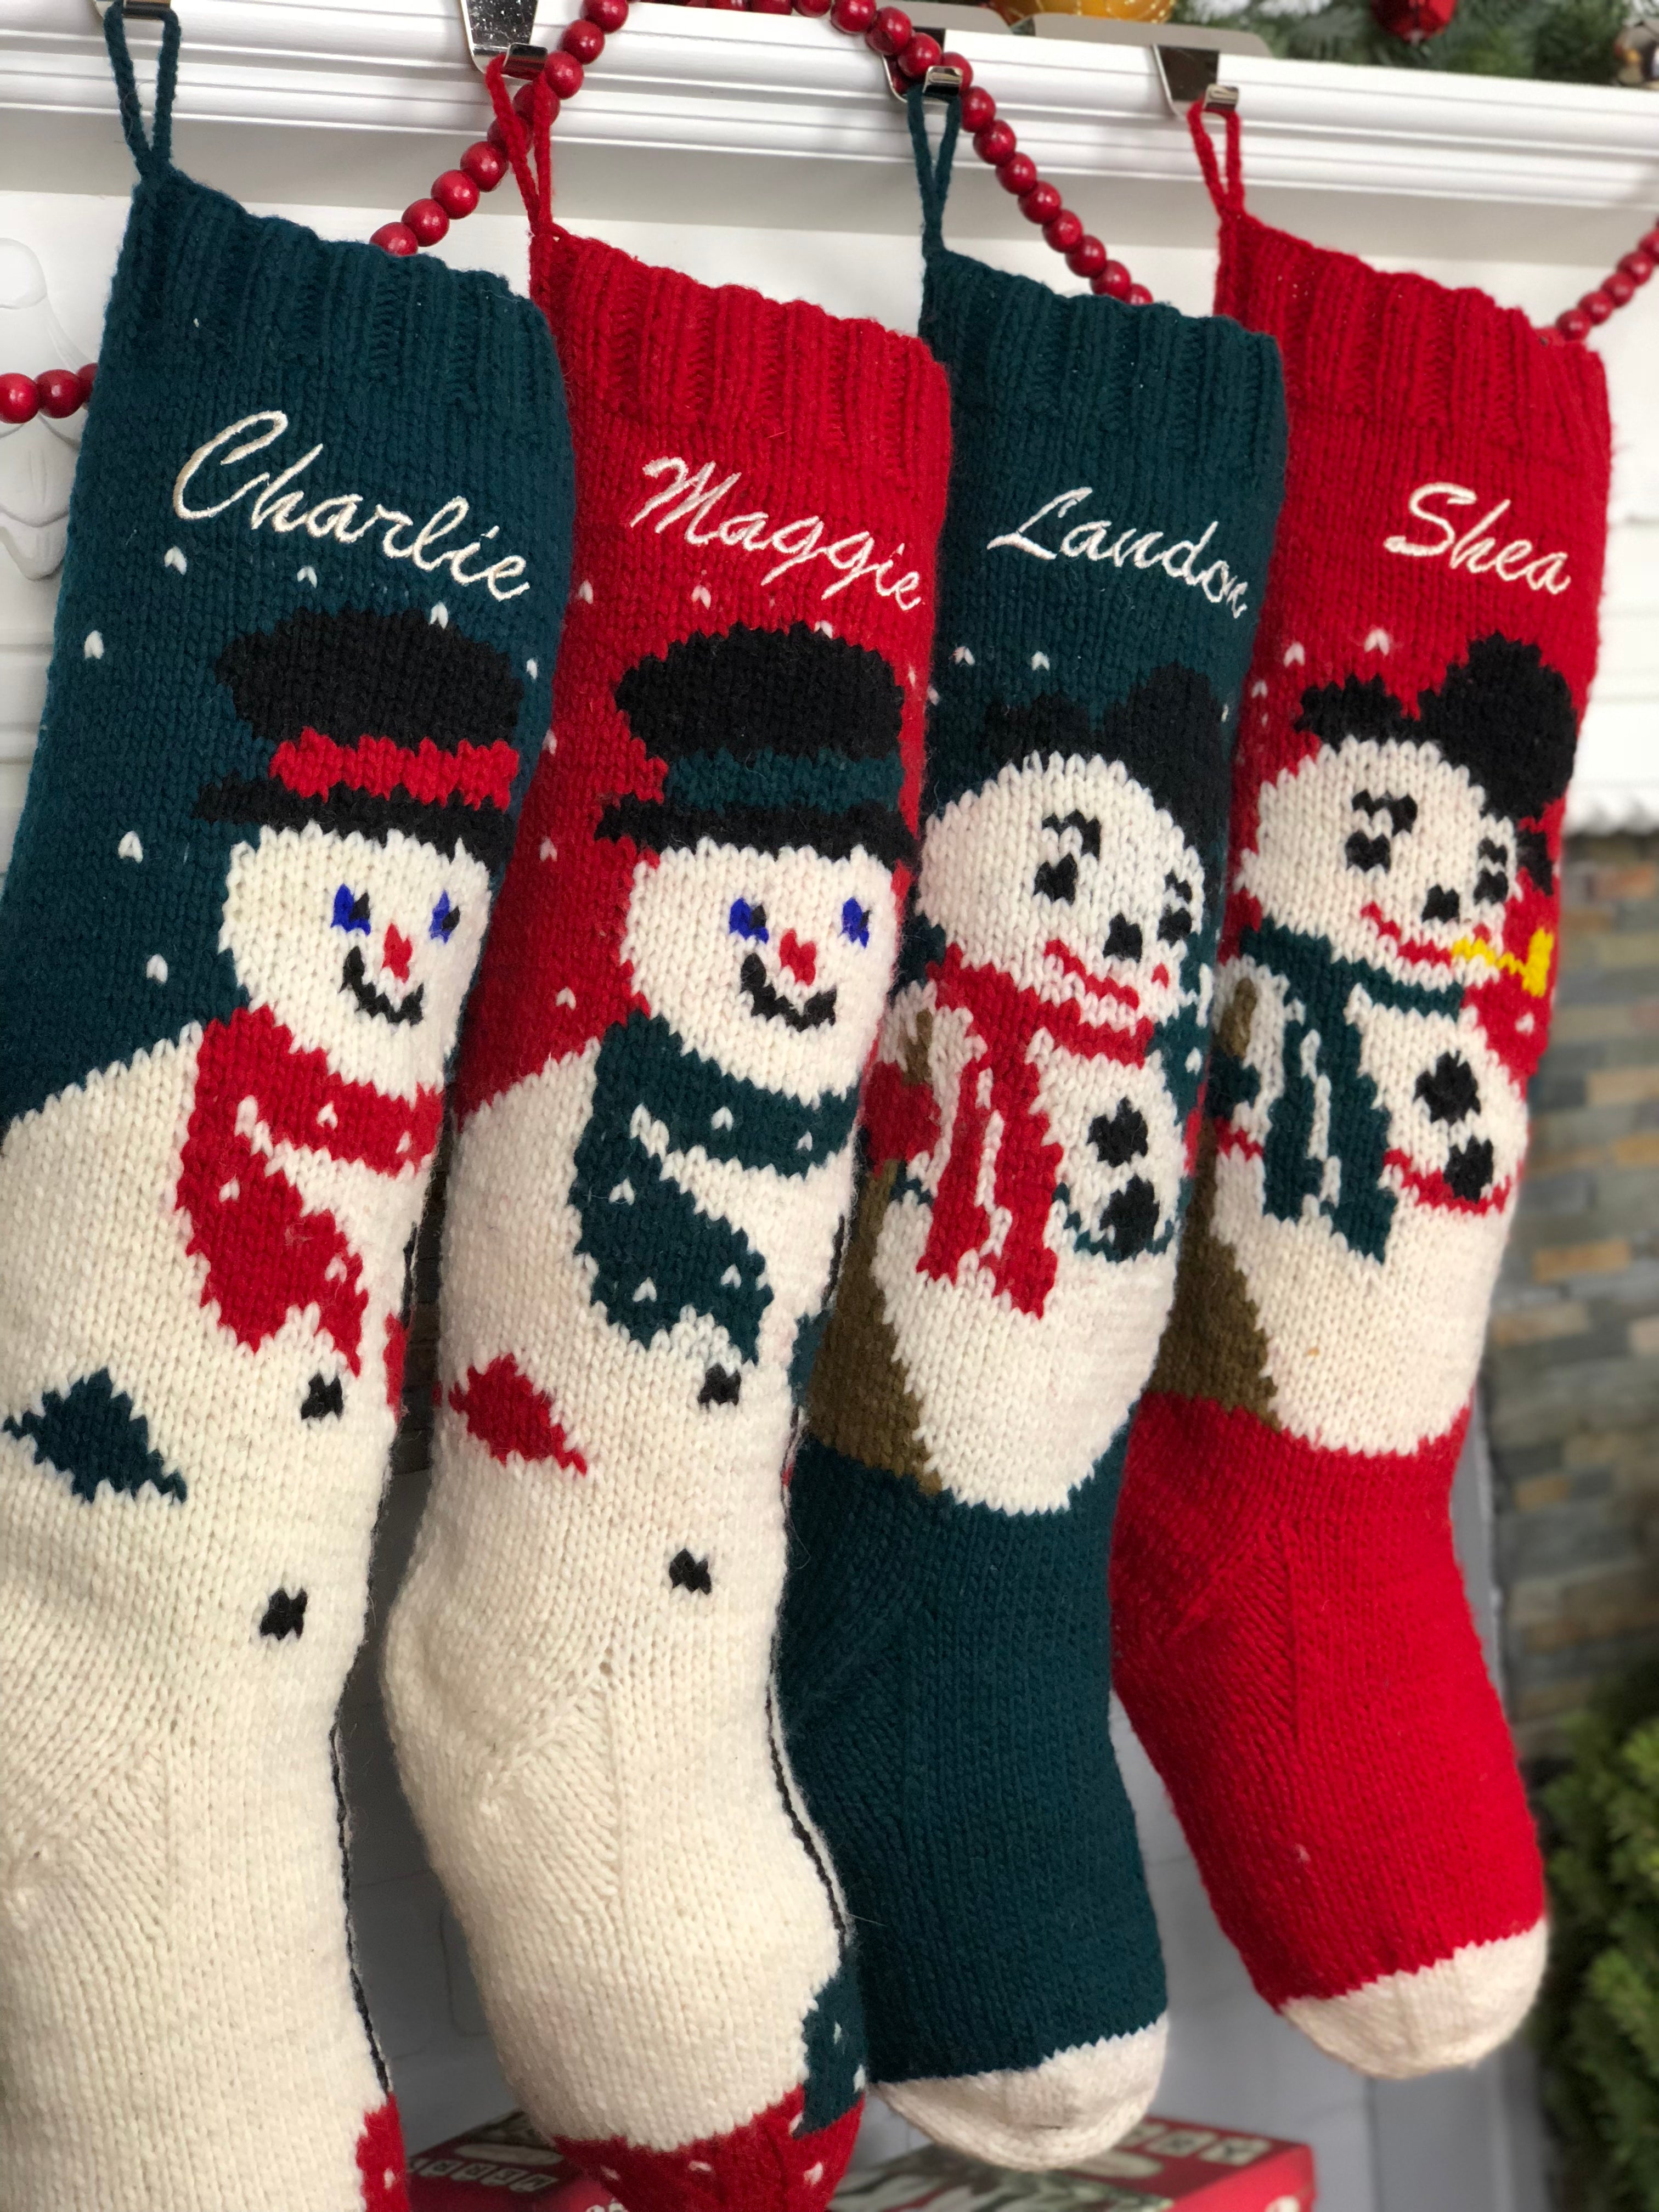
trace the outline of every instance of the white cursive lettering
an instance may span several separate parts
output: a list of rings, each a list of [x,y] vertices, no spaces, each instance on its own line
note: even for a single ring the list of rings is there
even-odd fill
[[[1447,557],[1450,567],[1466,568],[1471,575],[1492,574],[1505,583],[1524,582],[1533,590],[1559,596],[1571,587],[1566,552],[1536,553],[1533,541],[1516,538],[1500,546],[1497,536],[1487,534],[1512,506],[1510,498],[1501,499],[1460,536],[1455,525],[1430,503],[1437,501],[1451,508],[1477,506],[1480,495],[1469,487],[1449,482],[1430,482],[1416,487],[1407,502],[1408,513],[1438,533],[1432,540],[1412,539],[1398,533],[1384,538],[1384,550],[1398,556],[1426,559]]]
[[[461,565],[498,534],[498,524],[465,545],[431,551],[439,539],[459,529],[471,511],[469,501],[458,495],[446,501],[419,528],[407,512],[377,502],[362,522],[356,520],[366,498],[357,492],[331,494],[307,506],[307,493],[295,488],[297,480],[325,453],[318,443],[273,477],[268,469],[246,478],[216,504],[192,506],[187,499],[196,478],[206,467],[229,468],[274,444],[289,428],[289,416],[275,408],[252,413],[226,427],[192,453],[175,478],[172,502],[173,514],[188,523],[220,517],[257,490],[245,517],[252,532],[268,526],[277,535],[304,529],[313,539],[331,538],[342,545],[356,544],[385,524],[378,551],[386,560],[410,560],[425,574],[446,568],[458,586],[483,584],[496,600],[512,599],[532,589],[530,584],[514,581],[527,573],[526,558],[511,553],[467,573]],[[416,533],[407,544],[396,542],[403,530]]]
[[[718,519],[714,512],[741,482],[741,471],[717,478],[712,461],[695,471],[683,456],[663,456],[642,465],[644,477],[661,484],[629,520],[630,529],[654,516],[654,534],[683,524],[685,543],[697,546],[716,544],[746,555],[777,555],[760,580],[768,588],[791,571],[823,560],[836,574],[818,595],[828,601],[866,579],[879,596],[891,600],[904,612],[915,611],[921,602],[921,576],[915,568],[893,575],[905,550],[902,542],[878,559],[875,538],[867,531],[855,531],[826,544],[825,520],[820,515],[805,515],[775,526],[769,513],[754,509]]]
[[[1128,564],[1139,570],[1160,569],[1173,580],[1200,591],[1212,604],[1229,605],[1236,620],[1247,614],[1248,581],[1231,572],[1219,558],[1195,574],[1193,564],[1219,526],[1212,520],[1196,540],[1177,540],[1158,550],[1162,531],[1139,532],[1133,525],[1116,530],[1109,520],[1085,520],[1073,524],[1053,547],[1030,534],[1048,520],[1068,514],[1092,497],[1092,487],[1082,485],[1056,495],[1012,530],[989,539],[986,550],[1010,549],[1045,562],[1060,558],[1107,562],[1120,568]]]

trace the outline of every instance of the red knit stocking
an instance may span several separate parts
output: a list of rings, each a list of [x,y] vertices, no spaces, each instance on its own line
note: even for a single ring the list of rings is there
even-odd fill
[[[1601,362],[1488,300],[1307,246],[1244,213],[1233,121],[1228,185],[1196,128],[1223,221],[1217,308],[1279,340],[1291,422],[1288,487],[1241,731],[1205,1163],[1184,1244],[1176,1314],[1133,1441],[1113,1566],[1118,1678],[1127,1705],[1176,1802],[1220,1917],[1262,1993],[1329,2051],[1368,2071],[1399,2076],[1475,2058],[1510,2032],[1529,2003],[1543,1956],[1542,1892],[1532,1826],[1453,1555],[1447,1500],[1525,1146],[1524,1086],[1544,1047],[1554,969],[1559,818],[1595,649],[1610,441]]]
[[[641,2212],[817,2212],[832,2197],[857,2130],[864,2048],[845,1905],[793,1788],[774,1720],[769,1665],[785,1559],[781,1475],[850,1198],[858,1088],[887,996],[898,928],[896,866],[912,853],[949,423],[945,378],[917,341],[735,289],[715,291],[556,228],[540,212],[532,280],[562,356],[579,459],[572,601],[555,684],[554,720],[468,1020],[444,1265],[443,1388],[433,1505],[392,1628],[387,1671],[404,1776],[468,1938],[502,2065],[538,2125]]]

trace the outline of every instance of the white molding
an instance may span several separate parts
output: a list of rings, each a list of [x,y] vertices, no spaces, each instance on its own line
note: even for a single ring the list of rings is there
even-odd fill
[[[859,170],[904,171],[910,161],[902,115],[869,54],[823,22],[641,3],[557,125],[575,212],[633,213],[620,154],[645,167],[648,212],[661,209],[665,161],[686,219],[908,229],[915,220],[908,192],[860,189]],[[1583,217],[1611,213],[1630,222],[1659,201],[1659,102],[1627,91],[1228,56],[1225,73],[1242,92],[1251,187],[1263,194],[1446,203],[1492,212],[1510,238],[1525,210],[1532,258],[1589,260]],[[374,201],[377,171],[399,202],[420,157],[397,150],[400,138],[463,139],[488,116],[481,86],[467,59],[456,0],[179,0],[185,40],[179,107],[181,152],[197,173],[240,183],[244,197]],[[1208,217],[1184,129],[1166,114],[1144,48],[955,33],[1042,169],[1072,187],[1140,185],[1180,201],[1178,231]],[[8,0],[0,33],[0,189],[39,189],[50,173],[75,178],[81,191],[123,188],[125,155],[110,125],[115,104],[92,0]],[[575,10],[571,0],[553,0],[538,19],[543,36]],[[771,170],[811,169],[778,196],[755,161]],[[1551,214],[1578,216],[1568,232],[1550,230]],[[973,177],[969,191],[999,198],[988,178]]]

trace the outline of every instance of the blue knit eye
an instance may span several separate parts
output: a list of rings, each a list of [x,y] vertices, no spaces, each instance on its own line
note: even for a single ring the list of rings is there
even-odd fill
[[[332,927],[351,933],[368,933],[370,930],[370,901],[368,892],[355,896],[349,887],[343,884],[336,891],[331,918]]]
[[[766,912],[763,904],[751,905],[740,896],[732,902],[727,922],[731,932],[744,938],[765,942],[769,941]]]
[[[843,904],[841,918],[842,928],[844,935],[861,946],[868,945],[870,914],[856,899],[849,897]]]
[[[447,939],[458,927],[460,917],[460,908],[453,905],[447,891],[441,894],[433,911],[429,928],[429,936],[434,939]]]

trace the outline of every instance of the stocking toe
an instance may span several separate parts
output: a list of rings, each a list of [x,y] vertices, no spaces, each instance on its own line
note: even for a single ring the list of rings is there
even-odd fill
[[[1161,2017],[1146,2028],[1058,2052],[1035,2067],[882,2085],[879,2094],[902,2117],[942,2145],[998,2166],[1031,2171],[1053,2170],[1096,2154],[1116,2143],[1148,2110],[1160,2077],[1167,2039],[1167,2021]]]
[[[1364,2073],[1385,2079],[1406,2079],[1450,2067],[1475,2063],[1507,2039],[1520,2025],[1536,1996],[1546,1959],[1547,1925],[1541,1920],[1521,1935],[1465,1946],[1426,1968],[1383,1976],[1335,1998],[1293,2000],[1281,2009],[1322,2050]]]

